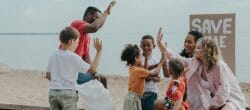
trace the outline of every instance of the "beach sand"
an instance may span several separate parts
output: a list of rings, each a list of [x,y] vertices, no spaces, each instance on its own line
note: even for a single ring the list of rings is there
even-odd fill
[[[28,70],[23,70],[11,69],[7,66],[2,64],[0,64],[0,104],[8,104],[29,105],[36,106],[49,107],[48,97],[49,85],[49,81],[43,78],[42,77],[42,71]],[[127,93],[127,84],[128,78],[124,76],[107,76],[108,80],[108,89],[113,97],[113,99],[116,105],[117,110],[122,110],[122,106],[124,98]],[[158,98],[163,99],[168,83],[167,79],[161,79],[161,80],[158,84],[159,91]],[[240,83],[240,85],[248,103],[249,106],[250,104],[250,84],[248,83]],[[84,108],[83,103],[83,99],[80,98],[78,102],[78,108]]]

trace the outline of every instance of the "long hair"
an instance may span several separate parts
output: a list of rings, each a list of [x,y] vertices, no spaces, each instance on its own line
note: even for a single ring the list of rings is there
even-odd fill
[[[215,65],[216,65],[217,62],[220,57],[220,51],[217,44],[216,43],[211,37],[205,37],[201,39],[197,42],[200,42],[204,52],[205,62],[205,63],[208,67],[208,69],[210,69]]]
[[[193,36],[195,41],[196,44],[197,42],[197,40],[201,38],[203,38],[203,36],[200,32],[196,31],[190,31],[186,34],[189,34]],[[183,49],[180,54],[180,56],[182,56],[186,58],[189,58],[194,56],[190,56],[185,50],[186,49]]]

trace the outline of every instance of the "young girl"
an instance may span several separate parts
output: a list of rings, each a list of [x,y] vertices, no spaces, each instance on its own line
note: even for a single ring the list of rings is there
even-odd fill
[[[184,65],[180,60],[176,59],[171,59],[169,62],[169,71],[172,79],[170,82],[167,90],[165,99],[163,101],[157,100],[155,104],[155,110],[191,110],[188,103],[187,102],[183,102],[183,98],[185,91],[185,87],[186,85],[183,76],[184,69]]]
[[[121,56],[121,60],[127,62],[127,66],[129,66],[129,74],[128,91],[129,91],[126,97],[125,98],[123,106],[123,110],[142,110],[141,105],[141,97],[142,97],[144,92],[145,78],[149,76],[157,76],[163,63],[164,59],[162,59],[155,69],[149,71],[143,68],[141,62],[140,48],[136,45],[128,44],[122,52]]]

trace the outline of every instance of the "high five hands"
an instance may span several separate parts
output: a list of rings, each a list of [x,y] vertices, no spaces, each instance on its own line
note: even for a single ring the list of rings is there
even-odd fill
[[[118,2],[116,0],[112,0],[109,5],[105,11],[108,15],[110,15],[112,7]]]
[[[166,50],[166,44],[164,40],[163,39],[163,34],[161,26],[160,28],[157,35],[157,45],[161,52],[164,53]]]

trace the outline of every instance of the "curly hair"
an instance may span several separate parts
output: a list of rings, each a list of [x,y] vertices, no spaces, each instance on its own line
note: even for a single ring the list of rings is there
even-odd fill
[[[203,38],[203,34],[199,33],[201,32],[195,31],[190,31],[186,34],[189,34],[193,36],[196,44],[197,42],[200,38]],[[186,49],[183,49],[180,54],[180,55],[184,57],[189,58],[190,58],[194,56],[190,56],[185,50]]]
[[[135,63],[135,58],[140,55],[140,51],[139,47],[135,44],[136,45],[131,44],[127,44],[125,48],[123,50],[121,56],[121,61],[126,61],[127,62],[127,66],[130,66]]]
[[[217,62],[220,57],[220,51],[217,44],[216,43],[211,37],[205,37],[203,38],[198,40],[198,42],[200,42],[204,52],[205,61],[206,61],[205,63],[208,67],[208,69],[211,69]]]

